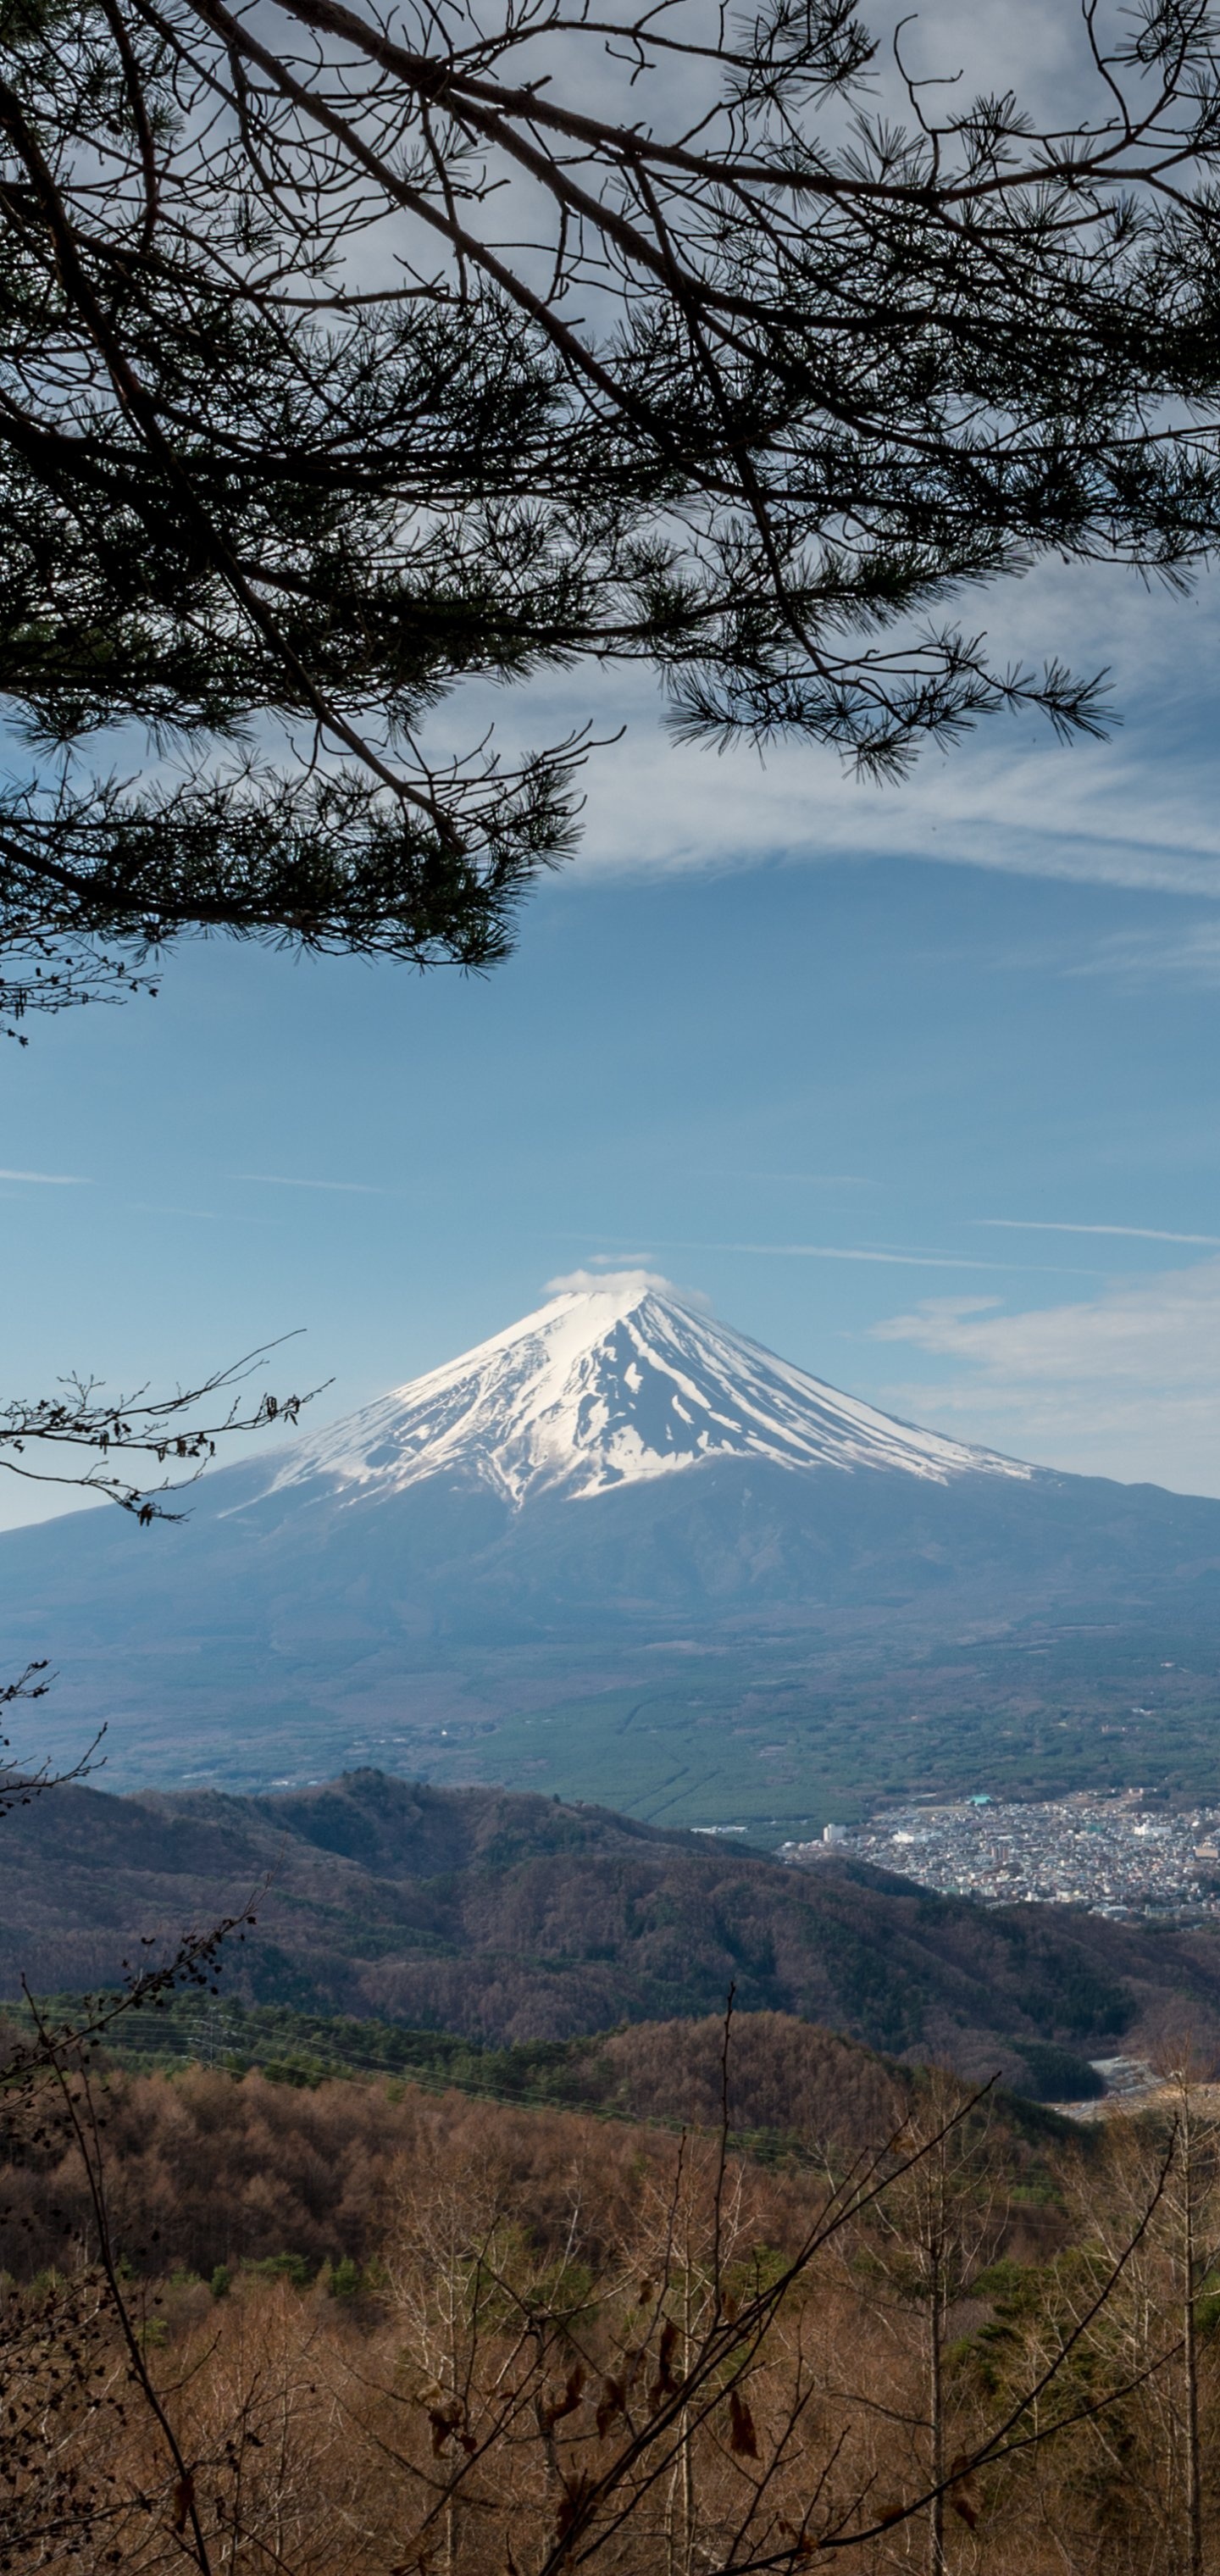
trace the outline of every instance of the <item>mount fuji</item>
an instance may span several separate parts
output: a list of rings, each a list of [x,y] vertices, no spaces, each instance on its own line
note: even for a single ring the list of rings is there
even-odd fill
[[[647,1272],[567,1286],[541,1308],[466,1354],[334,1424],[207,1476],[188,1498],[189,1518],[140,1535],[118,1514],[94,1510],[0,1536],[0,1673],[47,1654],[61,1677],[37,1734],[56,1756],[105,1718],[114,1786],[199,1779],[245,1788],[318,1775],[354,1758],[449,1778],[510,1776],[567,1788],[612,1704],[625,1753],[579,1783],[645,1814],[669,1810],[633,1782],[658,1774],[639,1707],[684,1692],[685,1730],[723,1729],[727,1780],[754,1756],[748,1714],[801,1687],[859,1694],[864,1672],[921,1663],[970,1639],[1071,1631],[1174,1627],[1220,1642],[1220,1502],[1054,1473],[893,1419],[767,1352]],[[529,1750],[521,1727],[547,1718],[547,1750]]]
[[[547,1495],[579,1500],[723,1460],[760,1461],[795,1472],[825,1468],[892,1471],[942,1483],[971,1474],[1029,1479],[1031,1468],[901,1423],[833,1389],[712,1319],[671,1287],[642,1270],[566,1291],[497,1336],[318,1435],[301,1437],[267,1489],[279,1493],[328,1477],[348,1501],[380,1499],[436,1478],[455,1479],[494,1494],[515,1512]]]

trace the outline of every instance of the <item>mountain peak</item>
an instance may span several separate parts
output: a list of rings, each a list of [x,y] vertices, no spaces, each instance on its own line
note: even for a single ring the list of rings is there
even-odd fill
[[[574,1500],[699,1467],[718,1457],[757,1458],[788,1469],[890,1470],[943,1484],[970,1473],[1029,1479],[1029,1467],[893,1419],[822,1382],[716,1320],[697,1297],[643,1269],[557,1280],[549,1302],[480,1345],[284,1452],[268,1492],[325,1477],[353,1500],[398,1492],[436,1476],[482,1485],[515,1507],[543,1491]]]

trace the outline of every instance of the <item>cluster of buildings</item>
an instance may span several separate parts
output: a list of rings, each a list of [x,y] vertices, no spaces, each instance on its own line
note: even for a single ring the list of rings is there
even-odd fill
[[[827,1826],[818,1841],[782,1845],[780,1857],[800,1866],[847,1855],[904,1875],[938,1892],[1006,1902],[1047,1901],[1080,1905],[1109,1917],[1220,1915],[1220,1808],[1188,1806],[1174,1811],[1137,1789],[1111,1794],[1080,1792],[1058,1801],[1001,1802],[981,1793],[952,1803],[911,1805],[875,1815],[858,1827]]]

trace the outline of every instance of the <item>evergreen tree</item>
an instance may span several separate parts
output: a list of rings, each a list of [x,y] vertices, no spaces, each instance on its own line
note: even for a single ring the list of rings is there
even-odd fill
[[[15,753],[0,807],[0,930],[9,1017],[147,981],[176,936],[217,931],[332,950],[485,965],[504,953],[523,889],[574,845],[583,736],[504,763],[488,736],[466,758],[435,747],[438,703],[459,684],[634,659],[660,674],[678,732],[715,741],[788,735],[830,744],[872,776],[899,776],[917,748],[1004,707],[1037,706],[1062,733],[1098,729],[1101,691],[1050,653],[1040,673],[1001,665],[950,617],[951,594],[1056,554],[1186,578],[1218,528],[1217,29],[1205,0],[1141,0],[1133,12],[1083,0],[1077,114],[1041,132],[1011,95],[969,99],[880,56],[848,0],[765,0],[741,27],[686,0],[647,10],[532,0],[364,8],[344,0],[6,0],[0,22],[0,654]],[[901,116],[882,115],[872,82],[897,83]],[[922,61],[935,61],[935,15],[918,33]]]

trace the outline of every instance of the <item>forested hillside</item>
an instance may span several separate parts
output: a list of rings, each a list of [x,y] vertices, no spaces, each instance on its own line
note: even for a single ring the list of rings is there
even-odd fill
[[[702,2561],[797,2566],[849,2543],[870,2576],[924,2560],[928,2529],[946,2529],[954,2575],[1057,2576],[1066,2565],[1174,2576],[1183,2563],[1181,2265],[1184,2222],[1211,2227],[1218,2197],[1212,2091],[1186,2083],[1145,2122],[1121,2113],[1092,2134],[1044,2118],[1041,2133],[936,2074],[886,2067],[846,2043],[762,2015],[734,2026],[728,2049],[729,2098],[753,2114],[783,2110],[790,2134],[766,2151],[717,2130],[724,2024],[619,2034],[601,2050],[623,2098],[689,2112],[685,2130],[554,2106],[526,2108],[384,2080],[297,2084],[197,2065],[173,2077],[94,2069],[9,2097],[4,2128],[5,2396],[20,2472],[5,2500],[24,2569],[44,2534],[88,2569],[160,2567],[183,2510],[194,2511],[207,2568],[274,2563],[294,2576],[518,2568],[586,2511],[591,2542],[629,2576]],[[1220,2350],[1211,2297],[1199,2297],[1191,2383],[1201,2440],[1220,2425]],[[1094,2544],[1119,2516],[1122,2547],[1098,2558]],[[1204,2483],[1199,2525],[1212,2536],[1217,2500]]]
[[[1132,2045],[1186,1995],[1201,2024],[1220,2020],[1220,1942],[1210,1930],[1123,1925],[1052,1906],[979,1907],[849,1863],[804,1872],[686,1835],[659,1835],[611,1813],[492,1790],[443,1791],[365,1771],[314,1790],[252,1800],[207,1793],[115,1799],[81,1787],[60,1789],[13,1813],[4,1829],[5,1906],[0,1951],[3,1991],[15,1995],[23,1974],[43,1993],[114,1983],[138,1935],[166,1937],[253,1901],[259,1924],[226,1971],[232,1994],[309,2013],[345,2013],[495,2044],[561,2038],[635,2022],[719,2013],[732,1983],[741,2012],[777,2011],[843,2031],[891,2053],[1028,2082],[1027,2050],[1051,2041],[1082,2060]]]
[[[397,2078],[304,2075],[302,2063],[271,2058],[255,2039],[223,2062],[179,2064],[172,2074],[132,2072],[109,2050],[103,2074],[109,2207],[122,2257],[144,2270],[293,2258],[311,2267],[348,2258],[367,2263],[379,2250],[394,2167],[408,2154],[453,2170],[487,2156],[537,2195],[532,2215],[553,2224],[573,2153],[608,2174],[636,2153],[662,2159],[670,2150],[647,2126],[715,2131],[721,2120],[725,2022],[711,2017],[703,2023],[638,2026],[598,2040],[507,2052],[452,2054],[450,2082],[426,2067]],[[875,2152],[915,2109],[928,2080],[834,2034],[771,2013],[734,2019],[729,2057],[728,2105],[734,2140],[779,2170],[795,2155],[801,2167]],[[43,2147],[7,2173],[0,2259],[19,2278],[52,2261],[67,2265],[90,2220],[79,2157]],[[1014,2181],[1041,2172],[1044,2139],[1068,2135],[1065,2124],[1033,2112],[1031,2139],[1020,2105],[1005,2102],[997,2126]],[[169,2034],[161,2026],[123,2035],[155,2050]],[[516,2084],[519,2102],[496,2096]]]

